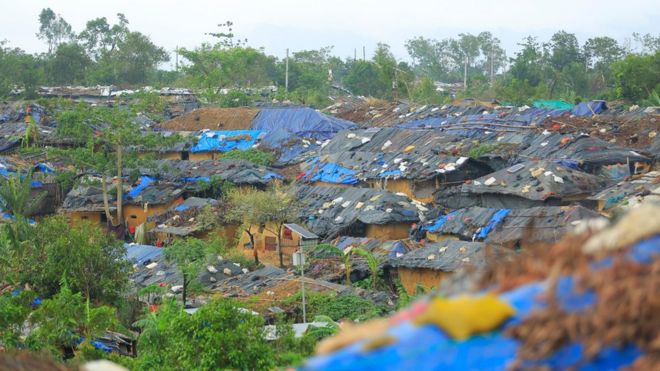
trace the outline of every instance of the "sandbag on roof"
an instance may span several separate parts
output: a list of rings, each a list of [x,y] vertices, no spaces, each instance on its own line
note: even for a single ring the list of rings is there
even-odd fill
[[[284,130],[297,136],[303,138],[310,138],[322,140],[329,139],[336,133],[345,129],[356,127],[354,123],[330,116],[325,115],[311,108],[270,108],[263,109],[257,114],[252,123],[252,129],[270,132],[271,131]]]
[[[246,108],[199,108],[168,121],[159,124],[159,128],[164,130],[181,131],[218,130],[246,130],[251,128],[252,121],[259,111],[258,109]]]

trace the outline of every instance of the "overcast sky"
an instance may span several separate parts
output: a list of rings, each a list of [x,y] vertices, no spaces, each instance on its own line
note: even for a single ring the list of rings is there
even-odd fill
[[[660,0],[554,0],[550,1],[520,0],[326,0],[185,0],[116,0],[99,2],[86,0],[0,0],[0,40],[7,39],[10,44],[31,52],[45,51],[45,44],[34,36],[38,29],[38,15],[42,8],[50,7],[65,18],[78,33],[89,19],[106,16],[112,24],[116,21],[115,13],[122,12],[128,17],[130,28],[149,35],[156,44],[172,50],[176,47],[193,47],[211,39],[204,33],[216,30],[216,25],[227,20],[234,21],[236,36],[247,37],[251,46],[264,47],[267,53],[282,57],[287,46],[293,51],[334,45],[334,54],[344,57],[352,57],[356,47],[360,56],[363,44],[369,57],[378,41],[389,43],[397,57],[408,59],[404,44],[406,40],[419,35],[438,39],[455,36],[462,32],[478,33],[487,29],[501,39],[508,55],[512,55],[521,39],[527,35],[534,35],[545,41],[555,31],[561,29],[577,34],[582,44],[589,36],[608,35],[622,41],[634,32],[659,34],[660,30]]]

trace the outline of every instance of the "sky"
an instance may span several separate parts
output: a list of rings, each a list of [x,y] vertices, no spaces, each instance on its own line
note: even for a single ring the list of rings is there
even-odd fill
[[[660,0],[599,0],[554,0],[550,1],[530,0],[398,0],[232,0],[116,0],[99,2],[86,0],[0,0],[0,40],[7,40],[11,46],[21,48],[29,52],[42,52],[46,50],[46,44],[35,36],[38,29],[38,15],[43,8],[50,7],[70,23],[76,32],[80,32],[89,19],[106,16],[111,24],[117,21],[116,12],[124,13],[130,22],[130,29],[149,35],[156,44],[172,51],[178,46],[192,48],[211,38],[204,33],[217,31],[217,24],[229,20],[233,22],[235,36],[248,39],[249,46],[264,47],[268,54],[284,57],[286,48],[294,51],[333,46],[333,54],[343,57],[353,57],[355,50],[360,58],[364,45],[368,59],[379,41],[389,44],[397,58],[407,60],[408,56],[404,45],[407,40],[419,36],[437,39],[452,37],[465,32],[476,34],[482,31],[490,31],[501,40],[508,55],[512,56],[517,49],[517,43],[528,35],[538,36],[540,40],[547,40],[556,31],[561,29],[576,34],[582,44],[588,37],[608,35],[622,42],[634,32],[660,34]]]

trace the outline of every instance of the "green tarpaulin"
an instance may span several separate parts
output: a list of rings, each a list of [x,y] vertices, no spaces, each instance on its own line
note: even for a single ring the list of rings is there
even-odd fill
[[[539,108],[562,109],[569,110],[571,109],[575,106],[571,104],[564,101],[556,100],[537,100],[533,102],[533,106]]]

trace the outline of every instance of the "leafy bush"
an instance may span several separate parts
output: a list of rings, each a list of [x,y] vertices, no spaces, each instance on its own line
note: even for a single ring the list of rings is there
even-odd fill
[[[355,321],[362,321],[378,317],[386,314],[386,310],[380,307],[368,300],[353,294],[343,294],[343,295],[306,292],[307,317],[326,316],[330,318],[334,321],[349,319]],[[299,306],[301,301],[301,293],[299,292],[283,300],[284,306]]]
[[[222,155],[222,159],[235,160],[244,160],[249,161],[258,165],[270,166],[274,161],[275,159],[273,154],[257,149],[253,148],[245,151],[236,150],[232,150]]]
[[[468,154],[470,158],[477,159],[484,155],[491,153],[499,146],[496,144],[482,144],[470,150]]]

